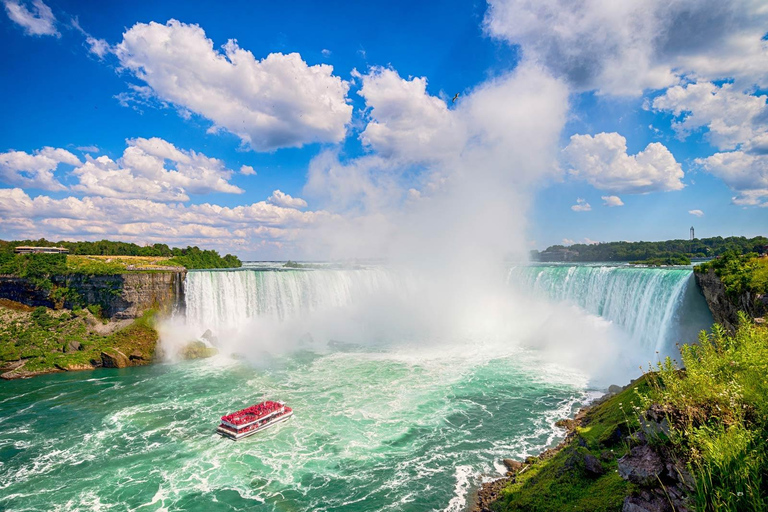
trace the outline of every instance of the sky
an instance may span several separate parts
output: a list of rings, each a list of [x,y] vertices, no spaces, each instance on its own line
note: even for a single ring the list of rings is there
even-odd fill
[[[767,234],[768,223],[768,4],[758,0],[639,0],[616,2],[609,0],[492,0],[488,2],[227,2],[225,6],[199,2],[97,2],[4,0],[0,23],[0,111],[0,239],[113,240],[213,248],[249,259],[314,259],[383,256],[395,245],[415,252],[481,245],[489,239],[503,251],[537,249],[559,244],[687,238],[692,225],[698,237]]]

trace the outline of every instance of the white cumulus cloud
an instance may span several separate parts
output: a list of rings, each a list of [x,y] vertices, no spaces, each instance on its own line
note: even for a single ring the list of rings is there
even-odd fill
[[[31,35],[47,35],[59,37],[61,35],[55,27],[56,20],[51,9],[41,0],[33,0],[31,10],[23,3],[16,0],[5,0],[4,3],[6,11],[10,19],[25,29],[26,34]]]
[[[426,78],[415,77],[410,79],[402,79],[394,69],[375,67],[362,77],[362,86],[358,94],[362,96],[370,110],[368,123],[361,136],[362,142],[384,157],[393,157],[414,161],[427,161],[446,158],[460,150],[465,136],[461,121],[448,108],[445,102],[439,98],[428,94],[426,90],[427,82]]]
[[[54,172],[61,163],[75,166],[83,164],[75,155],[68,151],[60,148],[45,147],[31,154],[21,151],[8,151],[0,154],[0,181],[9,185],[37,188],[52,191],[63,190],[67,188],[54,176]]]
[[[92,157],[88,156],[85,163],[73,171],[80,181],[72,189],[87,195],[110,197],[150,199],[160,201],[188,201],[190,194],[201,195],[216,192],[241,194],[243,190],[229,183],[233,171],[226,168],[222,161],[191,150],[179,150],[172,144],[160,138],[137,138],[128,140],[122,158],[115,161],[107,156]]]
[[[671,87],[664,94],[654,99],[652,105],[655,110],[670,112],[677,118],[672,124],[673,128],[682,139],[696,130],[706,126],[709,139],[714,146],[722,150],[734,149],[759,137],[765,137],[767,132],[768,114],[767,96],[750,94],[736,90],[731,82],[718,86],[708,82]]]
[[[742,151],[734,151],[730,152],[721,152],[705,158],[696,159],[695,163],[701,166],[709,173],[723,180],[732,190],[736,191],[738,195],[732,198],[735,204],[747,206],[768,206],[768,154],[755,154]]]
[[[571,168],[571,175],[579,179],[583,179],[598,189],[632,194],[662,191],[681,190],[684,186],[682,180],[684,173],[680,165],[666,147],[659,143],[650,143],[646,148],[635,155],[628,155],[625,137],[615,133],[600,133],[596,135],[572,135],[569,144],[563,151],[566,162]]]
[[[609,196],[601,196],[601,198],[604,202],[604,206],[613,207],[623,206],[624,204],[620,197],[613,195]]]
[[[216,248],[228,252],[235,250],[241,253],[276,255],[281,249],[292,247],[306,229],[333,216],[325,212],[303,212],[293,208],[286,208],[263,201],[247,205],[228,207],[208,203],[189,205],[159,202],[142,199],[127,199],[107,197],[93,197],[57,199],[43,195],[32,197],[20,188],[0,189],[0,230],[15,238],[39,238],[79,240],[117,239],[141,244],[158,242],[181,246],[190,244]]]
[[[704,216],[704,212],[702,210],[698,209],[693,209],[695,210],[689,210],[688,213],[697,217],[702,217]]]
[[[242,165],[240,169],[240,174],[248,176],[252,176],[257,174],[255,170],[252,166],[244,165]]]
[[[571,206],[571,210],[578,212],[584,212],[591,211],[591,206],[585,199],[581,198],[577,198],[576,204]]]
[[[286,208],[290,208],[299,209],[307,207],[307,202],[299,197],[295,198],[276,189],[271,196],[267,200],[269,203]]]
[[[309,66],[298,53],[285,54],[273,53],[259,61],[250,51],[240,48],[234,39],[223,45],[223,52],[218,51],[200,26],[170,20],[166,24],[138,23],[125,32],[115,51],[122,66],[146,83],[155,97],[212,120],[215,129],[224,129],[237,135],[250,149],[268,151],[284,147],[297,147],[316,142],[339,142],[344,138],[353,108],[347,101],[348,84],[333,74],[332,66],[324,64]]]
[[[485,22],[486,30],[493,36],[521,46],[524,58],[545,64],[557,75],[566,77],[577,90],[598,90],[602,93],[620,95],[637,95],[646,89],[659,89],[675,85],[682,76],[703,80],[733,78],[739,83],[768,85],[768,53],[763,39],[768,23],[768,9],[762,0],[736,0],[725,2],[718,0],[584,0],[576,2],[569,0],[490,0]]]

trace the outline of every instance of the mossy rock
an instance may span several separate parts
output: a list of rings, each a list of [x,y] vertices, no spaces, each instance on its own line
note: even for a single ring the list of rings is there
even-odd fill
[[[216,348],[207,345],[201,341],[196,341],[189,342],[181,351],[181,357],[188,360],[193,359],[199,359],[211,357],[219,353]]]

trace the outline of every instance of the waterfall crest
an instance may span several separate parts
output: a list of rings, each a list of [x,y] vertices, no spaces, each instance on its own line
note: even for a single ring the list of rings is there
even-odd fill
[[[506,284],[521,291],[523,295],[569,304],[609,321],[628,334],[633,348],[641,349],[650,356],[656,350],[662,355],[673,354],[676,342],[694,342],[698,331],[711,326],[712,318],[701,295],[695,285],[690,268],[644,268],[610,265],[520,265],[509,268]],[[388,293],[404,297],[412,291],[413,276],[408,277],[381,265],[361,269],[339,269],[289,270],[270,268],[250,268],[222,271],[190,271],[187,276],[184,293],[187,325],[200,333],[206,330],[237,330],[247,327],[255,318],[281,322],[356,305],[376,295]]]
[[[710,327],[712,320],[703,298],[696,287],[691,268],[649,268],[611,265],[575,265],[539,265],[517,266],[510,269],[508,280],[511,285],[517,285],[535,294],[552,300],[574,304],[593,314],[615,323],[631,336],[634,345],[667,354],[676,342],[694,342],[697,331]]]

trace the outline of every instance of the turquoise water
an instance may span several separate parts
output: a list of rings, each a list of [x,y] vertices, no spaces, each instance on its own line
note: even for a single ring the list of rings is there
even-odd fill
[[[523,289],[523,300],[513,293],[484,301],[482,294],[457,302],[421,292],[420,282],[378,267],[370,269],[274,272],[258,270],[189,273],[186,285],[185,318],[178,318],[163,332],[214,330],[224,355],[203,361],[160,364],[149,367],[58,374],[0,383],[0,510],[87,510],[463,511],[480,481],[502,475],[501,458],[534,455],[561,439],[553,421],[569,415],[592,394],[589,376],[573,368],[571,355],[587,354],[586,359],[598,359],[610,344],[598,345],[595,336],[620,336],[620,351],[652,355],[657,347],[667,348],[684,326],[706,327],[707,318],[697,316],[704,302],[691,283],[691,270],[543,265],[511,269],[508,286]],[[214,434],[220,416],[267,398],[283,400],[296,411],[291,420],[237,443]],[[558,304],[532,307],[541,297]],[[246,354],[251,364],[235,354]]]
[[[416,352],[369,352],[352,350],[321,355],[303,352],[274,360],[269,368],[255,369],[244,363],[221,357],[212,360],[147,367],[52,375],[0,384],[0,508],[11,510],[351,510],[463,510],[468,490],[482,474],[499,475],[499,458],[532,455],[557,439],[551,422],[570,413],[585,396],[583,376],[536,362],[533,355],[522,351],[506,357],[459,361],[454,358]],[[219,416],[265,397],[278,397],[296,409],[294,418],[259,435],[235,443],[213,434]]]

